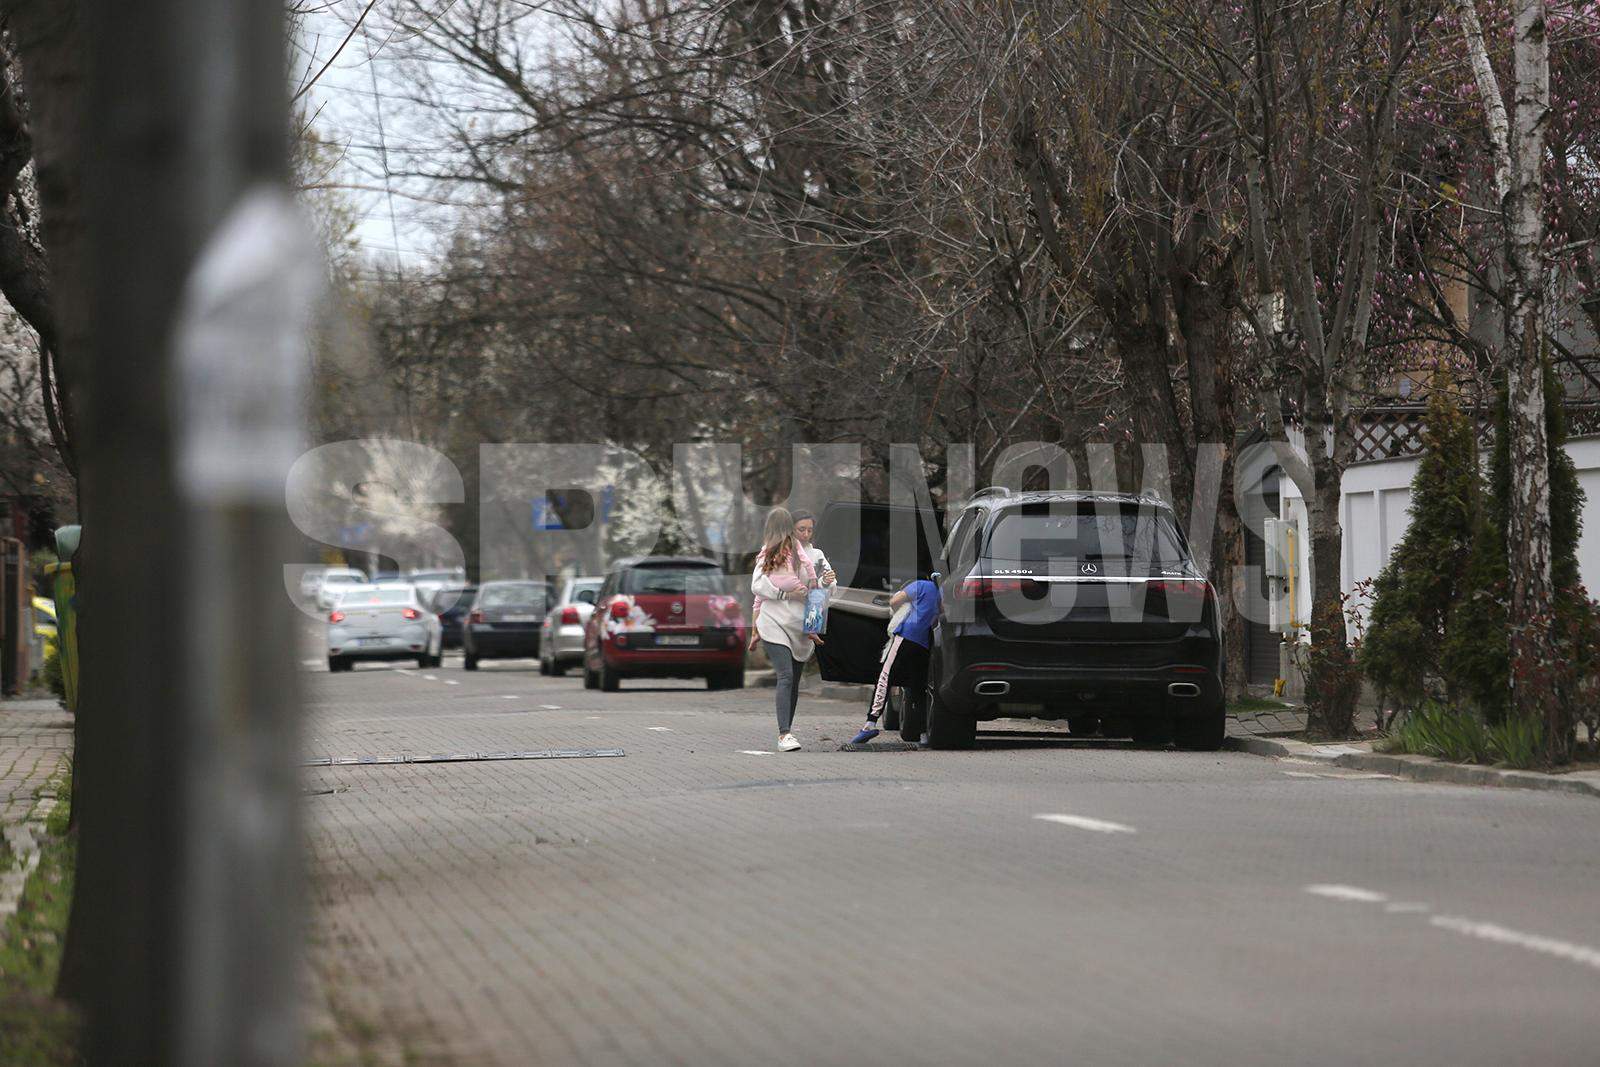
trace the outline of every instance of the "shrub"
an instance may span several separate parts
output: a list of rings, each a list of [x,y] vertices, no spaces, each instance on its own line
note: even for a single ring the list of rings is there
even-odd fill
[[[1503,723],[1510,708],[1510,659],[1508,595],[1507,533],[1511,491],[1506,395],[1503,383],[1496,401],[1494,445],[1490,458],[1489,483],[1476,519],[1472,547],[1441,650],[1439,668],[1457,694],[1466,699],[1489,724]],[[1582,693],[1591,688],[1600,660],[1594,646],[1595,608],[1580,585],[1577,551],[1584,497],[1574,464],[1563,447],[1566,437],[1558,384],[1548,363],[1545,368],[1546,414],[1550,448],[1551,566],[1557,604],[1551,635],[1555,655],[1538,669],[1539,676],[1523,678],[1518,684],[1534,685],[1576,708],[1582,705]]]
[[[1472,422],[1460,409],[1446,385],[1432,392],[1422,437],[1424,451],[1411,487],[1410,525],[1374,584],[1374,601],[1358,655],[1359,666],[1377,689],[1404,707],[1416,708],[1435,693],[1453,609],[1460,597],[1474,547],[1480,491],[1476,438]]]
[[[1434,701],[1429,701],[1409,712],[1393,734],[1393,747],[1405,752],[1436,757],[1457,762],[1488,762],[1492,752],[1490,733],[1482,720],[1474,715]]]
[[[52,647],[46,651],[41,672],[42,680],[51,693],[64,703],[66,698],[66,694],[62,666],[59,654],[56,648]]]
[[[1542,720],[1524,717],[1508,717],[1502,722],[1487,728],[1490,749],[1495,758],[1515,768],[1524,769],[1538,766],[1542,762],[1544,745],[1544,729]]]

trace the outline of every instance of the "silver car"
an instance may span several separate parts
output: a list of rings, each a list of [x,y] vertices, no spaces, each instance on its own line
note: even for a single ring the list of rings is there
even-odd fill
[[[344,593],[355,587],[364,586],[368,583],[365,574],[355,569],[334,567],[323,572],[316,593],[316,604],[321,611],[330,611]]]
[[[579,664],[583,660],[585,627],[594,609],[594,604],[603,581],[601,577],[577,577],[566,580],[558,599],[543,620],[540,647],[540,674],[562,676],[568,666]]]
[[[407,585],[391,585],[382,588],[362,589],[358,587],[344,593],[328,616],[327,635],[327,654],[329,671],[349,671],[356,660],[391,660],[414,659],[420,668],[439,667],[442,655],[442,630],[438,617],[420,602],[415,589]]]

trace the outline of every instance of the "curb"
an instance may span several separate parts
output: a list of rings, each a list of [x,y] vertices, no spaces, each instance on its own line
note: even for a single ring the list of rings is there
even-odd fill
[[[1375,753],[1336,743],[1319,745],[1306,742],[1256,737],[1228,737],[1223,744],[1226,749],[1260,756],[1297,758],[1344,768],[1389,774],[1411,781],[1569,793],[1600,798],[1600,772],[1580,772],[1562,775],[1454,763],[1425,756]]]

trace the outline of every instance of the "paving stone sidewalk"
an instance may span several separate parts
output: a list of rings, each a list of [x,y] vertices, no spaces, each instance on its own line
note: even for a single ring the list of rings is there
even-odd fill
[[[39,827],[27,819],[35,810],[39,788],[48,782],[72,747],[72,720],[54,699],[0,701],[0,839],[5,845],[0,851],[0,919],[15,911],[23,886],[37,859],[36,833]]]
[[[0,701],[0,827],[22,822],[34,805],[37,791],[56,771],[63,757],[71,753],[73,740],[72,719],[54,699],[21,699]]]

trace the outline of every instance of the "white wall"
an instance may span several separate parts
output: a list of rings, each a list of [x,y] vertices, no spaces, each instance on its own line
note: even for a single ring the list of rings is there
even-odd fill
[[[1375,578],[1409,525],[1410,486],[1419,462],[1416,457],[1361,463],[1346,470],[1342,484],[1341,521],[1344,533],[1341,567],[1342,589],[1348,594],[1362,581]],[[1565,446],[1577,469],[1579,481],[1586,495],[1578,554],[1582,580],[1592,595],[1600,595],[1600,437],[1569,441]],[[1297,602],[1301,605],[1298,622],[1309,618],[1310,590],[1308,528],[1304,505],[1297,488],[1285,477],[1281,490],[1281,517],[1299,522]]]

